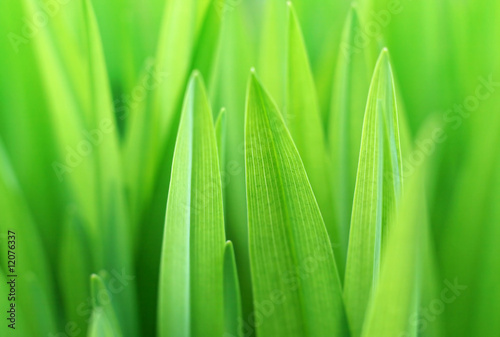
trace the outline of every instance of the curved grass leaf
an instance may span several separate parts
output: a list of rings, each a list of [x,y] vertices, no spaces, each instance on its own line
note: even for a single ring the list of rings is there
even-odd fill
[[[256,316],[257,334],[262,337],[277,336],[339,336],[345,333],[345,321],[340,282],[329,238],[299,154],[277,108],[252,72],[249,80],[247,98],[245,147],[250,251],[255,308],[263,313]]]
[[[381,254],[392,213],[395,209],[402,189],[402,164],[399,135],[398,114],[393,77],[389,57],[387,50],[383,50],[376,65],[372,80],[364,119],[357,177],[352,212],[344,291],[347,314],[353,336],[360,336],[362,326],[370,293],[377,283],[379,275]]]
[[[202,80],[199,74],[195,73],[191,78],[186,96],[174,154],[171,183],[168,197],[161,262],[159,304],[159,337],[203,336],[222,336],[224,327],[223,298],[223,262],[225,241],[221,183],[215,133],[211,111]]]
[[[242,337],[242,333],[240,323],[242,318],[241,307],[240,289],[239,284],[233,246],[231,241],[227,241],[225,246],[224,255],[224,305],[225,327],[225,337]]]
[[[333,246],[337,264],[341,275],[343,275],[346,246],[342,244],[341,237],[335,219],[332,206],[333,202],[331,188],[329,180],[328,154],[326,148],[326,142],[317,99],[317,95],[301,30],[294,9],[289,2],[288,45],[287,91],[286,119],[288,127],[299,152],[318,203]]]

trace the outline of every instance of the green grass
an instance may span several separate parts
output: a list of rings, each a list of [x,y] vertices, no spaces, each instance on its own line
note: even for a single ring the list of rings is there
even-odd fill
[[[190,0],[108,1],[76,0],[5,0],[0,3],[0,287],[1,336],[248,337],[397,337],[498,336],[500,311],[500,57],[500,4],[493,0],[357,0],[299,0],[293,1]]]

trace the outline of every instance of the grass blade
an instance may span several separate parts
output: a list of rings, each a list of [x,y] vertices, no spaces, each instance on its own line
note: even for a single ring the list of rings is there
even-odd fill
[[[159,321],[159,337],[202,336],[219,336],[223,334],[224,321],[222,305],[223,301],[223,264],[225,239],[222,198],[222,191],[215,133],[211,111],[202,80],[199,74],[195,73],[191,78],[187,92],[179,130],[173,162],[171,184],[168,197],[160,276]]]
[[[247,98],[245,148],[250,249],[255,308],[265,302],[271,303],[273,310],[265,318],[257,316],[256,326],[258,335],[263,337],[274,336],[332,336],[345,334],[345,325],[340,282],[330,242],[321,215],[298,152],[285,126],[280,113],[253,73],[249,79]],[[314,267],[303,269],[308,265]]]
[[[372,80],[364,119],[358,170],[351,220],[344,293],[347,313],[352,333],[354,337],[360,336],[368,301],[371,291],[376,285],[379,275],[381,254],[392,213],[395,209],[402,187],[402,164],[399,135],[398,114],[393,77],[388,53],[385,49],[381,54],[377,63]]]

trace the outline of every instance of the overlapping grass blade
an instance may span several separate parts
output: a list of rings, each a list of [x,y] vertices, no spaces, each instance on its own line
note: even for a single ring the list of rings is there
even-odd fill
[[[286,116],[287,124],[301,157],[319,206],[329,235],[333,246],[337,264],[341,275],[343,275],[346,248],[345,243],[341,238],[334,215],[332,206],[333,202],[330,181],[328,154],[326,147],[326,142],[322,125],[316,90],[310,67],[306,49],[296,14],[291,4],[289,4],[287,71],[287,93]]]
[[[381,255],[392,214],[396,207],[402,188],[402,161],[399,134],[398,112],[393,78],[389,56],[387,50],[383,50],[376,65],[372,80],[364,119],[357,177],[352,212],[344,291],[347,314],[353,336],[360,336],[368,301],[372,290],[378,283]]]
[[[245,148],[250,252],[255,305],[257,309],[264,301],[270,308],[266,316],[257,316],[256,324],[258,336],[328,336],[343,335],[346,329],[340,282],[329,238],[299,154],[285,125],[280,113],[252,72],[249,80],[247,98]]]
[[[212,114],[201,77],[197,72],[191,78],[186,96],[173,159],[172,176],[167,206],[161,263],[159,301],[159,337],[201,336],[222,336],[224,327],[223,296],[223,272],[225,240],[221,184],[216,140]]]

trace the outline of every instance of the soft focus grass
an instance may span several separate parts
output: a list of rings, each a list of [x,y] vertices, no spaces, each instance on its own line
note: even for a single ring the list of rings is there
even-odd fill
[[[16,231],[17,319],[15,332],[2,317],[1,336],[294,336],[400,337],[405,336],[498,336],[500,329],[500,131],[500,2],[491,0],[359,0],[356,4],[346,0],[249,1],[235,0],[98,1],[84,0],[3,0],[0,5],[0,246],[1,312],[7,311],[7,230]]]

